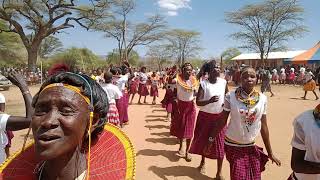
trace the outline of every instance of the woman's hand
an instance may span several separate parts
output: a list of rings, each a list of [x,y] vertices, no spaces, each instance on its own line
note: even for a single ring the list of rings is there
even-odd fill
[[[211,103],[213,103],[219,101],[219,96],[214,96],[210,98],[209,101]]]
[[[273,155],[269,155],[269,157],[272,162],[272,163],[276,163],[277,166],[281,166],[281,161],[278,159],[272,154]]]
[[[9,73],[8,77],[7,77],[13,84],[17,86],[21,89],[21,88],[25,89],[23,88],[27,88],[27,85],[22,75],[16,72],[11,72],[13,73]]]

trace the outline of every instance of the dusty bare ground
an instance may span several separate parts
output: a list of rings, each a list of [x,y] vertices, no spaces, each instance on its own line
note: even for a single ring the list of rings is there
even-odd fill
[[[186,180],[190,179],[203,180],[213,179],[216,171],[216,162],[212,160],[207,160],[207,175],[201,175],[196,168],[200,162],[200,157],[194,154],[192,162],[188,163],[183,159],[179,159],[175,154],[178,148],[177,140],[169,135],[169,130],[170,122],[165,121],[166,112],[162,109],[160,105],[136,105],[137,96],[134,101],[135,103],[129,107],[130,124],[123,129],[129,136],[134,143],[137,155],[137,161],[136,180],[155,180],[159,179],[178,180]],[[299,100],[303,94],[302,87],[284,86],[275,85],[273,89],[277,96],[268,99],[268,118],[271,141],[274,153],[279,157],[283,165],[279,167],[269,162],[267,166],[267,170],[263,173],[263,179],[268,180],[282,180],[287,178],[290,173],[290,162],[291,150],[290,143],[292,135],[292,121],[298,114],[308,109],[315,107],[318,102],[314,100],[313,94],[309,93],[307,97],[311,100]],[[1,92],[7,97],[7,113],[15,115],[24,115],[24,110],[22,97],[17,88],[13,88],[9,91]],[[18,150],[22,145],[24,135],[26,130],[22,131],[16,132],[13,141],[12,151]],[[229,172],[228,161],[224,162],[223,174],[226,179],[229,179]],[[36,86],[32,86],[30,91],[34,93],[40,88]],[[157,101],[159,103],[164,94],[164,90],[160,90],[160,96]],[[264,147],[260,137],[257,144]],[[151,98],[149,97],[147,102],[151,103]]]

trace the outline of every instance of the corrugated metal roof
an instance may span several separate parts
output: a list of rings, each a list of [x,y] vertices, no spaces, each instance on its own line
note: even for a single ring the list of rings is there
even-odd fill
[[[267,59],[283,59],[292,58],[300,54],[305,52],[307,50],[297,50],[299,51],[294,51],[276,52],[270,52]],[[233,58],[232,60],[260,60],[260,53],[243,53],[245,54],[241,54]]]

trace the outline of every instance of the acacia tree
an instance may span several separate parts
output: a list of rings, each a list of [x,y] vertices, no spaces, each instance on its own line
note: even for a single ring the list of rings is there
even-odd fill
[[[40,58],[49,58],[47,57],[55,53],[62,51],[63,44],[62,43],[59,39],[53,36],[47,36],[42,42],[39,49],[39,53]]]
[[[259,52],[263,65],[265,59],[267,59],[270,51],[280,50],[286,48],[285,43],[290,39],[299,37],[302,33],[306,31],[306,27],[301,24],[304,10],[297,2],[297,0],[268,0],[262,3],[249,5],[235,11],[226,13],[226,22],[239,26],[241,30],[231,35],[231,37],[242,42],[244,44],[240,47]]]
[[[167,32],[166,35],[167,45],[166,45],[168,49],[170,49],[173,56],[176,57],[178,64],[180,65],[184,64],[186,59],[191,57],[195,57],[199,52],[199,51],[203,49],[200,47],[200,33],[195,31],[190,31],[179,29],[174,29],[172,30]]]
[[[118,42],[117,43],[119,55],[120,60],[127,60],[130,53],[134,47],[144,45],[148,45],[162,38],[162,32],[166,26],[166,23],[163,17],[159,15],[149,16],[145,22],[137,23],[130,22],[127,16],[134,11],[136,5],[134,0],[114,0],[114,5],[112,9],[112,14],[114,15],[114,19],[110,21],[106,21],[103,23],[96,24],[95,29],[106,33],[106,37],[114,39]]]
[[[222,52],[221,57],[221,66],[223,66],[223,64],[227,64],[227,65],[231,63],[231,59],[241,54],[242,53],[238,50],[240,49],[234,48],[230,48],[226,49],[226,50]]]
[[[162,68],[163,70],[163,65],[166,63],[168,63],[168,60],[172,58],[172,55],[170,50],[167,45],[159,44],[161,45],[157,45],[149,46],[149,48],[146,55],[152,59],[154,61],[155,61],[158,67],[158,69],[160,72]]]
[[[87,29],[98,19],[108,17],[109,15],[106,10],[109,8],[110,4],[109,0],[90,0],[88,4],[80,4],[76,1],[72,0],[23,0],[19,1],[5,0],[0,0],[0,19],[4,20],[8,24],[8,28],[1,28],[0,32],[9,32],[18,34],[22,41],[22,42],[26,49],[28,54],[28,65],[30,70],[34,70],[37,60],[40,45],[45,38],[68,28],[72,28],[78,25]]]

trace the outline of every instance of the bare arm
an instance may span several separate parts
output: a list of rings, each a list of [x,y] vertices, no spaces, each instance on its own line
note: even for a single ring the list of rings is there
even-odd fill
[[[31,105],[32,101],[32,97],[29,91],[28,87],[25,82],[23,78],[20,74],[14,73],[10,74],[9,73],[8,79],[14,84],[19,87],[24,99],[26,111],[26,115],[25,117],[19,116],[10,116],[7,123],[6,128],[8,130],[14,131],[24,129],[29,127],[31,120],[33,109]]]
[[[305,155],[306,151],[300,150],[296,148],[293,147],[292,150],[291,163],[291,167],[293,171],[297,173],[312,174],[320,174],[320,163],[317,163],[304,160]]]
[[[273,154],[272,150],[269,136],[269,132],[267,122],[267,118],[265,114],[263,116],[262,114],[261,123],[261,128],[260,132],[265,146],[268,153],[269,158],[279,166],[281,165],[281,162],[276,158],[275,157]]]

